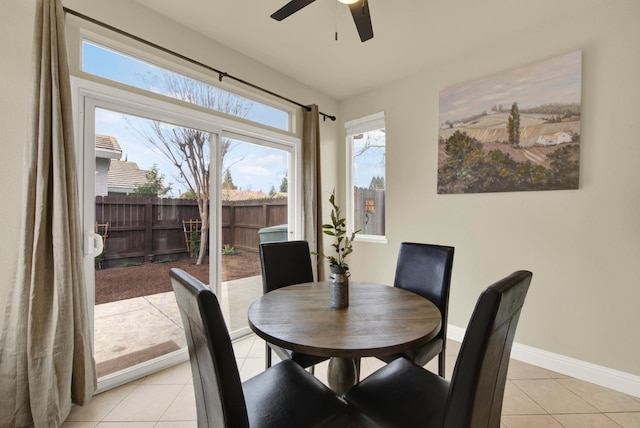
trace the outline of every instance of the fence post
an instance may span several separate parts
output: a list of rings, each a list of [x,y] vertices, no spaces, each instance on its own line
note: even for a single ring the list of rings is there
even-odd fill
[[[236,235],[235,219],[236,215],[235,211],[236,207],[235,206],[235,201],[230,201],[229,208],[229,244],[231,247],[235,247]]]
[[[262,211],[263,215],[262,224],[266,226],[265,227],[269,224],[268,221],[268,207],[265,200],[262,203]]]
[[[150,261],[149,255],[153,253],[153,206],[151,198],[145,198],[144,213],[145,211],[144,218],[145,227],[144,250],[145,253],[144,258],[144,262]]]

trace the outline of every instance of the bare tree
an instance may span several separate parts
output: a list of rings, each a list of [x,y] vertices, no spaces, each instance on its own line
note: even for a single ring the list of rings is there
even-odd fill
[[[374,154],[377,150],[375,149],[383,149],[379,153],[379,159],[378,159],[380,167],[384,168],[386,160],[386,134],[385,129],[379,130],[356,135],[352,138],[357,139],[363,139],[362,144],[354,144],[354,150],[353,157],[354,159],[363,155],[370,150],[374,150]],[[384,190],[384,177],[372,177],[372,186],[374,179],[378,178],[377,183],[379,189]],[[355,150],[356,146],[358,150]]]
[[[133,126],[146,142],[157,149],[166,159],[176,167],[179,173],[176,178],[188,188],[197,201],[201,223],[199,250],[196,264],[202,264],[208,248],[210,191],[209,186],[209,148],[213,134],[195,129],[167,126],[164,122],[150,121],[144,130]],[[160,92],[186,102],[238,117],[246,117],[254,104],[247,99],[186,77],[166,72],[155,73],[150,79],[143,79],[149,88],[163,88]],[[221,138],[221,152],[222,178],[229,171],[230,165],[225,160],[233,147],[232,139]]]
[[[362,146],[358,151],[353,154],[354,157],[358,157],[362,155],[370,149],[381,148],[385,149],[386,145],[385,139],[386,135],[384,128],[379,133],[371,132],[367,132],[363,134],[359,134],[353,137],[355,139],[360,139],[364,138],[365,140]]]

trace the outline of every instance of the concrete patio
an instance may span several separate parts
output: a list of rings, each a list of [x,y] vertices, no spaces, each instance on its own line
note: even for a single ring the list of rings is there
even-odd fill
[[[95,306],[95,332],[94,353],[99,376],[117,371],[129,366],[185,347],[186,343],[179,311],[172,291],[108,303]],[[262,292],[261,276],[255,276],[222,283],[220,302],[230,331],[235,331],[247,326],[247,308]]]

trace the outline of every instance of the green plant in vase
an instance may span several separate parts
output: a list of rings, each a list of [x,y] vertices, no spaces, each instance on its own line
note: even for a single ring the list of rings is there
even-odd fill
[[[334,241],[331,245],[334,250],[334,254],[330,255],[319,254],[324,258],[328,260],[331,273],[330,280],[330,305],[334,308],[344,308],[348,306],[348,287],[349,267],[346,261],[347,256],[353,252],[353,241],[356,235],[360,230],[355,231],[350,234],[347,233],[346,224],[346,219],[343,217],[341,209],[336,203],[335,198],[335,188],[329,199],[332,208],[331,213],[331,223],[322,224],[323,233],[333,237]]]
[[[320,254],[329,261],[331,267],[339,268],[346,271],[350,268],[346,262],[347,256],[353,252],[352,244],[356,235],[360,230],[355,231],[348,235],[346,228],[346,220],[342,215],[342,209],[336,204],[335,197],[335,188],[329,199],[332,208],[331,213],[331,223],[322,224],[323,234],[334,237],[335,241],[331,244],[334,249],[335,255],[328,255]]]

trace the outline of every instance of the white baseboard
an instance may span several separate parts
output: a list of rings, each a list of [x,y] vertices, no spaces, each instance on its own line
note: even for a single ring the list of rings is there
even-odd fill
[[[635,375],[597,365],[580,360],[514,342],[512,349],[511,358],[520,361],[591,383],[595,384],[640,398],[640,376]],[[457,341],[462,342],[466,329],[448,324],[447,329],[447,338]]]

